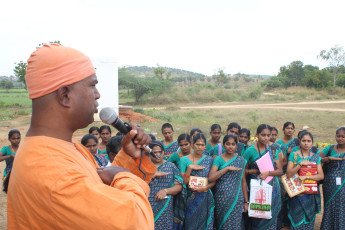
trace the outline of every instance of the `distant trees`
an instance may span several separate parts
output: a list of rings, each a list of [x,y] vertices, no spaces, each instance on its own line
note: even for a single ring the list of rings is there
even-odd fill
[[[291,62],[288,66],[282,66],[277,76],[272,77],[262,83],[262,85],[268,89],[277,88],[282,87],[287,88],[291,86],[300,86],[318,88],[318,89],[330,87],[345,87],[345,51],[343,47],[337,45],[327,51],[323,49],[317,57],[322,60],[328,62],[329,66],[327,68],[320,70],[319,67],[310,65],[305,65],[300,61],[295,61]]]
[[[328,87],[332,85],[332,76],[331,72],[327,69],[320,70],[319,67],[310,65],[305,65],[300,61],[295,61],[287,66],[282,66],[278,75],[270,78],[261,84],[268,89],[279,88],[281,87],[286,88],[293,86],[298,86],[318,88],[319,89]]]
[[[318,56],[318,58],[328,62],[330,68],[333,74],[333,87],[337,86],[336,85],[336,82],[339,77],[338,73],[339,73],[340,68],[345,65],[345,54],[344,47],[336,45],[328,51],[324,50],[322,50]]]
[[[20,61],[19,63],[14,63],[16,64],[13,70],[14,71],[14,75],[17,77],[19,82],[23,82],[25,86],[26,89],[25,73],[26,74],[27,63],[25,62]]]
[[[13,89],[14,87],[14,86],[13,82],[12,82],[8,80],[1,80],[0,83],[0,88],[6,89],[8,91],[9,89]]]
[[[211,77],[216,81],[216,85],[219,86],[221,86],[225,84],[227,80],[226,77],[226,76],[223,69],[219,69],[216,74],[215,74]]]
[[[158,67],[154,69],[154,77],[161,80],[170,80],[171,78],[171,72],[166,70],[162,67],[158,65]]]
[[[130,73],[125,69],[127,68],[119,68],[118,75],[118,79],[119,85],[120,87],[130,89],[134,91],[135,101],[137,105],[142,99],[144,95],[151,93],[159,95],[160,94],[166,89],[170,87],[171,86],[171,82],[166,80],[159,79],[155,77],[148,77],[142,78],[134,75]]]

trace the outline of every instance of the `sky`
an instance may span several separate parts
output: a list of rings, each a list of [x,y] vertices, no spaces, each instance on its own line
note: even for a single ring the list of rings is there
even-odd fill
[[[39,44],[59,40],[62,44],[79,50],[91,57],[101,57],[114,58],[120,66],[162,66],[187,70],[208,75],[214,74],[218,69],[223,69],[226,74],[244,73],[248,74],[277,75],[281,66],[288,65],[293,61],[299,60],[306,64],[310,64],[323,68],[328,65],[316,57],[323,50],[328,50],[336,45],[345,46],[344,14],[345,0],[291,0],[287,1],[275,0],[169,0],[61,0],[57,1],[43,0],[12,0],[0,2],[0,75],[11,75],[16,62],[26,61]]]

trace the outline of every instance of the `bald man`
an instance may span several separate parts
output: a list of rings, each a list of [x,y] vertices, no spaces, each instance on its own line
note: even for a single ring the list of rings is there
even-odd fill
[[[100,169],[90,153],[79,143],[72,140],[73,132],[84,127],[93,122],[93,117],[96,112],[100,95],[96,87],[97,79],[94,68],[89,58],[77,50],[55,44],[50,44],[39,48],[29,57],[26,78],[29,96],[32,100],[32,117],[30,127],[17,153],[16,160],[13,167],[8,192],[8,229],[154,229],[153,213],[147,198],[149,194],[149,185],[140,178],[144,176],[138,169],[138,164],[140,160],[141,147],[149,144],[150,138],[142,130],[132,123],[132,131],[123,138],[121,150],[116,157],[111,168]],[[146,180],[150,181],[156,169],[145,155],[141,166],[146,173]],[[134,143],[131,139],[135,136]]]

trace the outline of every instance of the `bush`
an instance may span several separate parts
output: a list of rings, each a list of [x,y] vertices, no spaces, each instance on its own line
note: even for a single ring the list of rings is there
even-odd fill
[[[144,109],[140,108],[134,108],[134,112],[138,113],[145,114],[145,113]]]
[[[259,96],[261,96],[263,92],[261,87],[259,86],[254,88],[253,88],[249,91],[248,96],[248,97],[252,99],[257,99],[261,97]]]
[[[231,89],[232,87],[232,85],[231,84],[227,84],[223,87],[226,89]]]

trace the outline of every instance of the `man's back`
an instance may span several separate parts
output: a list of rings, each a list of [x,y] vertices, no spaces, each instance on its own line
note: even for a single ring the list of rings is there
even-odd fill
[[[119,190],[104,184],[98,175],[96,169],[97,165],[90,154],[79,144],[75,144],[54,138],[39,136],[41,137],[26,137],[20,148],[12,171],[8,196],[8,229],[96,229],[100,228],[113,229],[135,229],[143,219],[136,216],[136,201],[143,204],[141,208],[145,217],[149,220],[151,215],[150,210],[145,210],[146,202],[146,193],[138,184],[131,185],[136,198],[126,192],[127,189]],[[121,173],[129,176],[129,181],[138,178],[139,183],[146,184],[141,179],[129,173]]]

